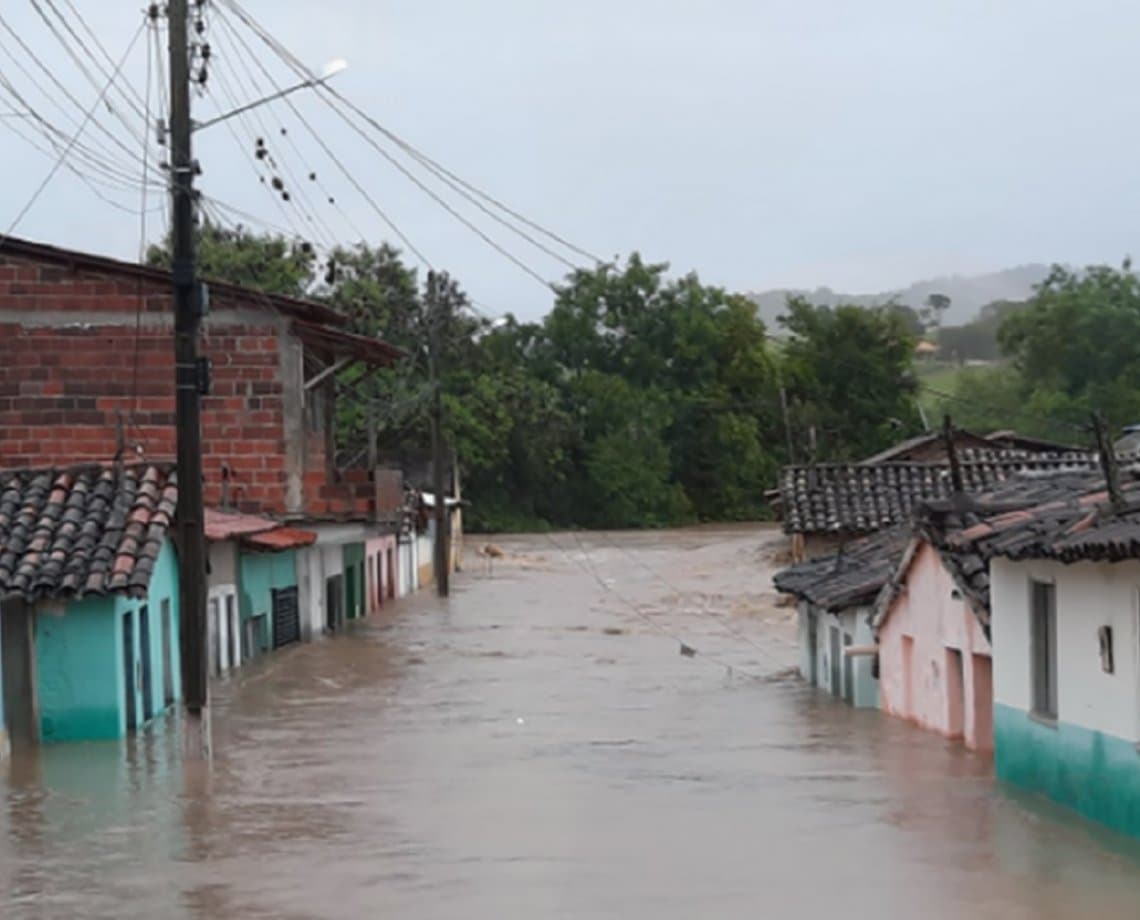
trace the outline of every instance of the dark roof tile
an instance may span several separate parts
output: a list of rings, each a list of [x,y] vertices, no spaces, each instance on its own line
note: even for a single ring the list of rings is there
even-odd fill
[[[67,470],[0,470],[0,596],[16,595],[30,601],[53,597],[145,591],[172,520],[177,498],[176,479],[171,466],[145,465],[114,467],[94,465]]]

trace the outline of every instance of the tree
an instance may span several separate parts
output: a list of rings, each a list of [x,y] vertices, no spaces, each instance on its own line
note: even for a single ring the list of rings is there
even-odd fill
[[[855,306],[819,307],[799,298],[791,298],[781,322],[791,336],[784,347],[782,370],[793,412],[797,440],[806,448],[809,432],[814,427],[821,460],[855,460],[881,450],[908,433],[921,429],[914,396],[916,389],[912,366],[914,340],[900,316],[886,308],[868,309]]]
[[[930,293],[925,300],[922,314],[929,326],[937,330],[942,326],[943,317],[951,305],[951,298],[945,294],[937,293]]]
[[[1104,411],[1111,422],[1120,425],[1140,420],[1140,282],[1127,260],[1120,269],[1097,265],[1077,273],[1057,265],[1036,290],[1026,309],[1005,317],[999,329],[999,342],[1022,376],[1024,397],[1050,403],[1074,422],[1095,408]]]
[[[228,229],[207,220],[199,228],[197,242],[200,273],[205,278],[233,283],[268,293],[304,298],[313,286],[316,256],[309,244],[290,240],[283,237],[257,234],[241,227]],[[171,265],[170,239],[168,235],[162,243],[148,247],[146,260],[148,265],[170,269]]]

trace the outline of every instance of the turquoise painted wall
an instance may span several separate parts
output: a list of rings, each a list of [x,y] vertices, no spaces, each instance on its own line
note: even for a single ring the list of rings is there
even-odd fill
[[[994,704],[995,771],[999,779],[1049,798],[1115,830],[1140,837],[1140,755],[1134,742],[1066,723],[1044,724],[1031,718],[1026,712],[1001,704]]]
[[[297,586],[295,550],[273,553],[241,553],[239,559],[239,607],[241,619],[243,624],[252,617],[266,614],[265,650],[273,648],[272,599],[272,590]]]
[[[62,616],[39,612],[35,624],[36,673],[42,737],[45,742],[76,740],[112,739],[123,735],[125,728],[123,698],[123,653],[120,627],[115,614],[115,598],[93,597],[68,604]]]
[[[350,543],[343,546],[343,554],[346,616],[351,619],[363,616],[367,610],[366,603],[367,595],[366,576],[362,584],[362,571],[361,567],[365,559],[365,545],[361,543]]]
[[[177,575],[177,563],[171,542],[166,541],[157,560],[147,598],[93,597],[69,603],[62,617],[43,612],[37,614],[35,627],[37,679],[43,741],[47,742],[120,738],[127,732],[123,628],[124,620],[129,616],[133,626],[132,665],[138,675],[142,654],[149,655],[152,676],[151,693],[152,715],[158,715],[166,709],[165,670],[171,669],[173,700],[181,699]],[[162,623],[165,601],[169,603],[170,631],[169,657],[164,656]],[[141,681],[136,681],[135,699],[136,727],[142,723],[144,712]],[[145,606],[150,626],[150,644],[145,651],[141,646],[141,616]]]

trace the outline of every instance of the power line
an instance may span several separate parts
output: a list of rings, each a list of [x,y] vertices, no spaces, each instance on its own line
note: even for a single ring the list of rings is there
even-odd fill
[[[598,531],[594,533],[647,572],[667,588],[679,596],[689,593],[678,587],[663,576],[641,558],[616,542],[603,532]],[[764,657],[776,664],[771,657],[771,652],[744,633],[734,627],[731,623],[712,612],[706,599],[704,612],[713,617],[724,630],[734,637],[753,647]]]
[[[107,82],[87,112],[77,131],[55,162],[48,174],[33,193],[25,205],[17,214],[0,239],[0,243],[10,237],[20,222],[31,209],[63,165],[67,157],[90,121],[92,121],[94,114],[110,87],[111,81]],[[122,67],[146,27],[145,20],[135,32],[112,76],[112,81],[117,78]]]
[[[613,588],[601,575],[577,533],[573,534],[583,560],[583,564],[575,563],[579,568],[594,579],[604,591],[617,599],[635,615],[655,631],[677,643],[681,654],[686,657],[700,657],[725,670],[728,676],[739,674],[754,680],[764,680],[762,676],[736,666],[713,654],[701,652],[698,648],[691,644],[644,612],[637,604]],[[564,557],[574,561],[570,555],[551,534],[546,534],[547,538]]]
[[[421,180],[366,132],[331,99],[325,98],[325,104],[382,157],[418,188],[493,249],[544,287],[550,289],[554,288],[551,282],[475,224]],[[278,44],[259,27],[255,27],[241,8],[235,2],[226,2],[227,6],[241,18],[270,48],[287,62],[291,63]],[[306,79],[312,79],[312,75],[301,67],[300,72]]]
[[[51,69],[47,67],[0,13],[0,27],[9,34],[12,38],[45,75],[58,91],[82,112],[85,111],[82,103],[68,90]],[[83,124],[84,129],[89,121],[133,161],[137,158],[135,151],[125,145],[123,141],[112,132],[95,117],[95,109],[86,110]],[[112,75],[112,79],[105,83],[98,101],[102,104],[115,79],[117,79],[125,60],[119,62],[118,67]],[[37,87],[45,96],[52,96],[36,83]]]
[[[373,117],[335,89],[323,84],[321,88],[338,99],[385,137],[455,190],[474,203],[473,195],[488,203],[569,250],[601,265],[605,261],[518,212],[448,169],[381,124]],[[287,63],[298,73],[310,79],[314,76],[299,59],[262,27],[234,0],[228,0],[227,5]],[[552,253],[537,242],[497,216],[492,215],[480,206],[492,218],[557,259],[564,261],[561,256]],[[570,267],[577,268],[573,263],[567,262]]]

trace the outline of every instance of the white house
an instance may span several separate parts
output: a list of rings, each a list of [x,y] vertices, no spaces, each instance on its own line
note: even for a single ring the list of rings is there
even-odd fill
[[[909,534],[907,528],[898,527],[845,544],[838,552],[806,561],[777,573],[773,581],[778,590],[798,599],[800,672],[805,680],[858,708],[876,708],[879,704],[879,685],[870,615],[877,596],[893,574],[908,544]]]
[[[993,668],[995,770],[999,779],[1046,796],[1118,831],[1140,836],[1140,483],[1128,483],[1116,511],[1103,490],[1071,492],[1065,499],[987,517],[960,533],[957,542],[989,558]]]

